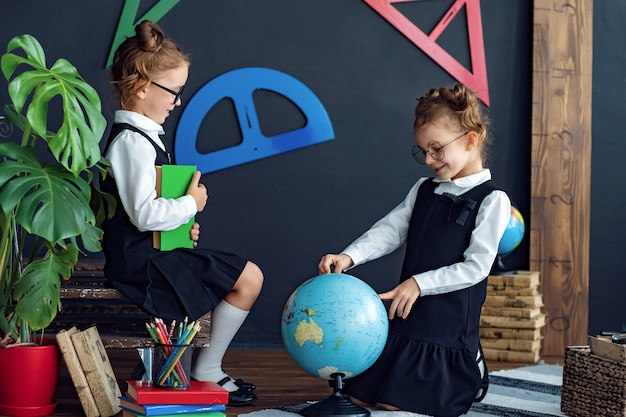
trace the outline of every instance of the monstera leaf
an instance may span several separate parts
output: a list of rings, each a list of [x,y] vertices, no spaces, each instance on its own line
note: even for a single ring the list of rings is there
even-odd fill
[[[71,63],[64,59],[58,59],[49,70],[46,66],[44,51],[36,39],[29,34],[14,37],[8,44],[7,53],[2,56],[0,66],[5,77],[9,81],[8,91],[13,104],[5,106],[4,110],[7,120],[21,127],[26,126],[25,119],[33,133],[45,140],[53,155],[59,162],[76,175],[86,168],[93,166],[101,159],[99,146],[99,142],[106,128],[106,120],[101,112],[101,104],[97,91],[85,81]],[[58,130],[54,132],[48,131],[48,108],[51,101],[57,96],[61,98],[63,119]],[[31,68],[15,75],[21,64]],[[26,56],[11,53],[17,49],[22,49]],[[21,114],[26,107],[26,115]]]
[[[37,235],[54,244],[62,240],[82,234],[86,227],[86,223],[95,224],[95,217],[89,205],[91,192],[90,185],[81,177],[76,177],[56,163],[42,165],[38,159],[34,149],[21,147],[13,142],[0,144],[0,155],[8,158],[0,164],[0,208],[5,215],[15,211],[16,222],[29,233]]]
[[[61,307],[60,298],[60,283],[62,279],[69,279],[78,257],[78,248],[72,244],[65,249],[58,252],[50,251],[43,259],[32,262],[26,266],[20,279],[15,286],[14,297],[17,302],[15,312],[18,317],[28,322],[32,330],[39,330],[49,326]]]

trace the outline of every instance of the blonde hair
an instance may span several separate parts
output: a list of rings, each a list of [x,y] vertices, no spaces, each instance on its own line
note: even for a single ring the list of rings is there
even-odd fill
[[[166,71],[190,64],[190,55],[182,51],[173,39],[165,35],[158,25],[148,20],[144,20],[135,27],[136,35],[125,40],[118,48],[115,53],[111,70],[111,83],[115,89],[122,108],[132,106],[136,98],[136,93],[142,90],[150,81]]]
[[[463,84],[458,83],[451,87],[442,87],[438,89],[429,89],[424,96],[417,99],[418,103],[415,109],[415,119],[413,128],[415,133],[424,125],[446,117],[456,123],[460,131],[472,131],[476,133],[483,162],[486,166],[489,155],[491,140],[489,133],[489,119],[484,113],[481,105],[475,93]]]

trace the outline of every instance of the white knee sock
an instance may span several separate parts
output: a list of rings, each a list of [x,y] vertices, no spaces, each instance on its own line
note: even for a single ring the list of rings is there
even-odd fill
[[[212,311],[211,319],[210,346],[206,348],[202,348],[197,357],[192,373],[192,377],[201,381],[212,381],[217,382],[228,376],[222,369],[222,359],[227,349],[235,335],[245,320],[249,312],[241,310],[233,306],[222,300]],[[235,391],[239,388],[231,380],[222,386],[229,391]]]

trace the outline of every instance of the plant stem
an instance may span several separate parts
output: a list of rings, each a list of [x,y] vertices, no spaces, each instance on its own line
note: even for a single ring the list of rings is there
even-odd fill
[[[28,140],[30,136],[31,126],[27,119],[26,118],[26,122],[21,141],[21,146],[23,147],[27,147],[28,145]]]

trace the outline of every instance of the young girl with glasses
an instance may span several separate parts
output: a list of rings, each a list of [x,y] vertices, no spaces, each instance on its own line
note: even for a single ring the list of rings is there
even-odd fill
[[[488,374],[479,341],[479,323],[481,308],[486,296],[487,278],[496,257],[499,243],[510,217],[510,201],[506,193],[495,188],[485,161],[488,151],[487,118],[483,115],[476,95],[464,85],[458,84],[431,90],[418,99],[413,129],[416,143],[413,153],[418,161],[430,167],[436,175],[431,178],[420,178],[403,201],[339,254],[330,254],[323,256],[318,266],[320,273],[341,272],[390,253],[406,245],[400,281],[392,290],[378,295],[389,304],[388,316],[391,321],[387,343],[381,355],[372,367],[351,379],[346,380],[345,392],[358,404],[390,410],[401,410],[442,417],[458,416],[466,413],[473,402],[482,400],[488,387]]]
[[[102,182],[102,189],[117,197],[118,206],[114,217],[104,223],[103,250],[106,258],[105,273],[110,283],[150,315],[169,321],[197,320],[211,312],[210,347],[200,350],[193,367],[192,379],[217,382],[229,391],[229,405],[247,405],[257,399],[254,384],[232,379],[222,370],[222,359],[230,343],[247,316],[262,288],[263,276],[258,266],[234,254],[197,247],[199,224],[195,224],[188,230],[195,249],[180,249],[161,251],[153,248],[153,231],[171,230],[187,222],[204,208],[208,197],[206,187],[200,183],[201,172],[195,173],[185,195],[176,199],[157,198],[155,166],[173,164],[171,157],[160,137],[164,132],[162,125],[171,112],[181,104],[181,95],[188,76],[190,58],[155,23],[144,21],[135,27],[136,34],[123,42],[116,51],[111,71],[113,84],[122,108],[115,112],[114,121],[104,154],[111,164],[108,175]]]

